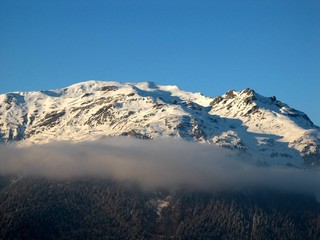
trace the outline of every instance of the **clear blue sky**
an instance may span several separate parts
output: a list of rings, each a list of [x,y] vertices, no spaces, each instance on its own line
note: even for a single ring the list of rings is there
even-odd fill
[[[276,95],[279,99],[293,107],[306,112],[316,124],[320,125],[320,1],[316,0],[192,0],[47,0],[0,0],[0,92],[39,90],[61,88],[77,82],[93,79],[98,80],[114,80],[124,82],[153,81],[157,83],[177,85],[184,90],[201,92],[206,95],[217,96],[231,89],[240,90],[249,87],[266,96]]]

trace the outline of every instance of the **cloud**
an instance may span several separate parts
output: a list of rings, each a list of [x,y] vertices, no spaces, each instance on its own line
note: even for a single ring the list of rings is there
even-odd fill
[[[268,166],[259,166],[232,151],[215,146],[168,139],[156,140],[140,140],[129,138],[108,138],[102,141],[78,143],[72,143],[66,142],[41,145],[35,145],[30,147],[0,146],[0,172],[4,174],[17,174],[25,176],[42,176],[58,178],[68,178],[90,176],[113,179],[123,181],[135,181],[146,189],[162,187],[170,189],[189,188],[193,189],[218,191],[222,190],[256,189],[265,189],[300,192],[315,192],[320,184],[320,175],[318,171],[305,169],[297,169],[292,167]]]

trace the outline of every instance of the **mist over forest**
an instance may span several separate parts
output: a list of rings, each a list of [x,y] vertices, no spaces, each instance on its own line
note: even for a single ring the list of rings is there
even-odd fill
[[[107,138],[100,141],[76,143],[67,142],[36,145],[25,147],[19,147],[14,145],[0,146],[0,173],[24,176],[37,176],[62,179],[78,177],[95,177],[123,181],[132,181],[138,184],[144,189],[161,188],[172,190],[187,188],[194,190],[202,190],[217,191],[249,189],[253,190],[260,189],[307,193],[312,192],[317,194],[320,178],[319,171],[311,169],[300,169],[288,166],[270,166],[264,165],[252,159],[246,159],[239,153],[223,148],[206,144],[193,143],[179,140],[166,139],[149,141],[122,137],[118,138]]]

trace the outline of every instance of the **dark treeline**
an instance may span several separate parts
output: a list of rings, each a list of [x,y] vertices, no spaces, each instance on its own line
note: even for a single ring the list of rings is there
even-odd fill
[[[164,191],[144,191],[134,184],[100,179],[81,179],[59,180],[40,178],[18,178],[2,176],[0,180],[0,239],[222,239],[320,239],[320,205],[313,196],[297,194],[261,191],[262,192],[245,192],[219,193],[183,191],[168,192]],[[156,206],[152,203],[158,199],[167,199],[169,203],[158,215]]]

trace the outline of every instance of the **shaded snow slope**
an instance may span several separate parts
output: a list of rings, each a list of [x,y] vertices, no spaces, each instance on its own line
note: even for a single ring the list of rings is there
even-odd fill
[[[260,95],[249,88],[239,92],[230,91],[223,95],[215,98],[207,97],[199,93],[193,93],[182,91],[176,86],[162,86],[151,82],[133,83],[127,83],[96,81],[89,81],[76,84],[66,88],[48,91],[32,92],[17,92],[0,95],[0,142],[18,142],[23,145],[45,143],[55,141],[80,141],[100,139],[106,136],[130,136],[146,139],[169,137],[179,138],[190,141],[214,144],[233,149],[244,155],[269,164],[319,165],[320,159],[319,149],[320,143],[320,135],[319,130],[304,113],[291,108],[274,97],[268,98]]]

